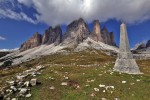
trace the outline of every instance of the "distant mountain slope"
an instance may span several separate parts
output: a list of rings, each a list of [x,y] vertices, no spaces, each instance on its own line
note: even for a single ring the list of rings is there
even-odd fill
[[[37,58],[41,56],[54,54],[56,53],[60,53],[65,55],[71,53],[67,50],[70,49],[72,49],[72,52],[76,52],[83,51],[87,49],[91,49],[91,50],[93,49],[100,50],[107,53],[108,54],[116,54],[118,52],[118,48],[113,46],[111,46],[101,42],[97,42],[91,39],[92,38],[88,38],[81,43],[75,46],[77,47],[74,48],[70,47],[70,44],[67,44],[65,45],[62,43],[58,45],[55,45],[54,43],[50,45],[43,45],[33,48],[29,49],[25,51],[19,51],[19,50],[13,53],[7,55],[7,56],[0,58],[0,60],[4,59],[8,59],[13,61],[13,64],[18,64],[24,62],[29,61],[33,59]]]

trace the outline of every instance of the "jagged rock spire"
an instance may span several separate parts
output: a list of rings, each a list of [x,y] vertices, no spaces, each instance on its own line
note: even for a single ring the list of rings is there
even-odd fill
[[[135,60],[134,58],[133,60],[133,55],[130,50],[130,46],[129,44],[127,32],[125,23],[123,22],[120,27],[120,47],[117,60],[116,61],[114,68],[114,71],[123,72],[121,73],[136,74],[140,74],[140,71],[138,66]]]

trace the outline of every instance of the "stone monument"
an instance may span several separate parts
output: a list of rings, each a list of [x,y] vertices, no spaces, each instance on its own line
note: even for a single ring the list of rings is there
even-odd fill
[[[127,32],[126,28],[126,24],[123,22],[120,27],[120,46],[117,60],[116,61],[114,68],[114,71],[121,72],[121,73],[134,74],[141,74],[138,66],[135,60],[134,58],[133,60],[133,55],[130,50],[130,46],[129,44]]]

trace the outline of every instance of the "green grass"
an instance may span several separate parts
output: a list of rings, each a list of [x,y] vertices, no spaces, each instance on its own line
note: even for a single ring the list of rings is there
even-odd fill
[[[150,100],[150,90],[149,92],[150,86],[150,65],[149,60],[139,60],[137,61],[139,66],[140,66],[140,70],[145,74],[140,75],[136,75],[120,74],[116,72],[114,72],[111,76],[111,72],[114,65],[115,58],[113,57],[108,56],[105,54],[99,51],[90,52],[88,51],[84,51],[86,52],[73,53],[66,55],[56,54],[49,56],[45,56],[41,58],[33,60],[29,62],[22,64],[22,65],[21,69],[14,67],[15,69],[11,71],[7,72],[7,75],[2,72],[0,74],[1,79],[8,77],[12,77],[13,76],[12,72],[17,73],[29,68],[31,68],[28,66],[34,66],[38,64],[51,64],[41,71],[42,74],[36,77],[42,84],[38,86],[32,87],[31,91],[32,95],[32,97],[26,100],[99,100],[102,98],[107,98],[107,100],[114,100],[115,96],[121,100]],[[72,86],[63,86],[59,85],[63,82],[66,82],[70,80],[73,81],[79,84],[80,88],[76,89]],[[115,88],[114,90],[110,89],[104,93],[103,90],[105,89],[99,87],[99,84],[103,84],[109,86],[114,86]],[[99,88],[100,92],[95,92],[93,88]],[[63,76],[69,77],[69,80],[65,80]],[[56,88],[53,90],[48,89],[52,86]],[[96,80],[93,82],[87,82],[87,80]],[[49,77],[52,77],[56,79],[54,80],[50,80]],[[126,81],[128,83],[123,84],[122,85],[122,81]],[[92,92],[95,96],[93,97],[91,96]],[[79,67],[78,65],[83,65],[83,67]],[[91,85],[88,87],[84,86],[86,85]],[[57,65],[52,65],[54,64],[59,64]],[[89,67],[88,65],[93,65]],[[25,100],[23,97],[22,100]],[[137,79],[139,80],[141,81],[137,81]],[[130,84],[134,83],[134,85]],[[94,65],[91,64],[96,64]],[[3,73],[3,77],[2,74]]]

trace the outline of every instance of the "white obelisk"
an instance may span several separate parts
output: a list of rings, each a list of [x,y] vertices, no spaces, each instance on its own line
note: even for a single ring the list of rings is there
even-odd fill
[[[130,47],[128,37],[125,23],[122,23],[120,27],[120,46],[117,60],[116,61],[114,68],[114,71],[121,72],[121,73],[136,74],[141,74],[138,66],[135,60],[134,58],[133,60],[133,55],[130,50]]]

